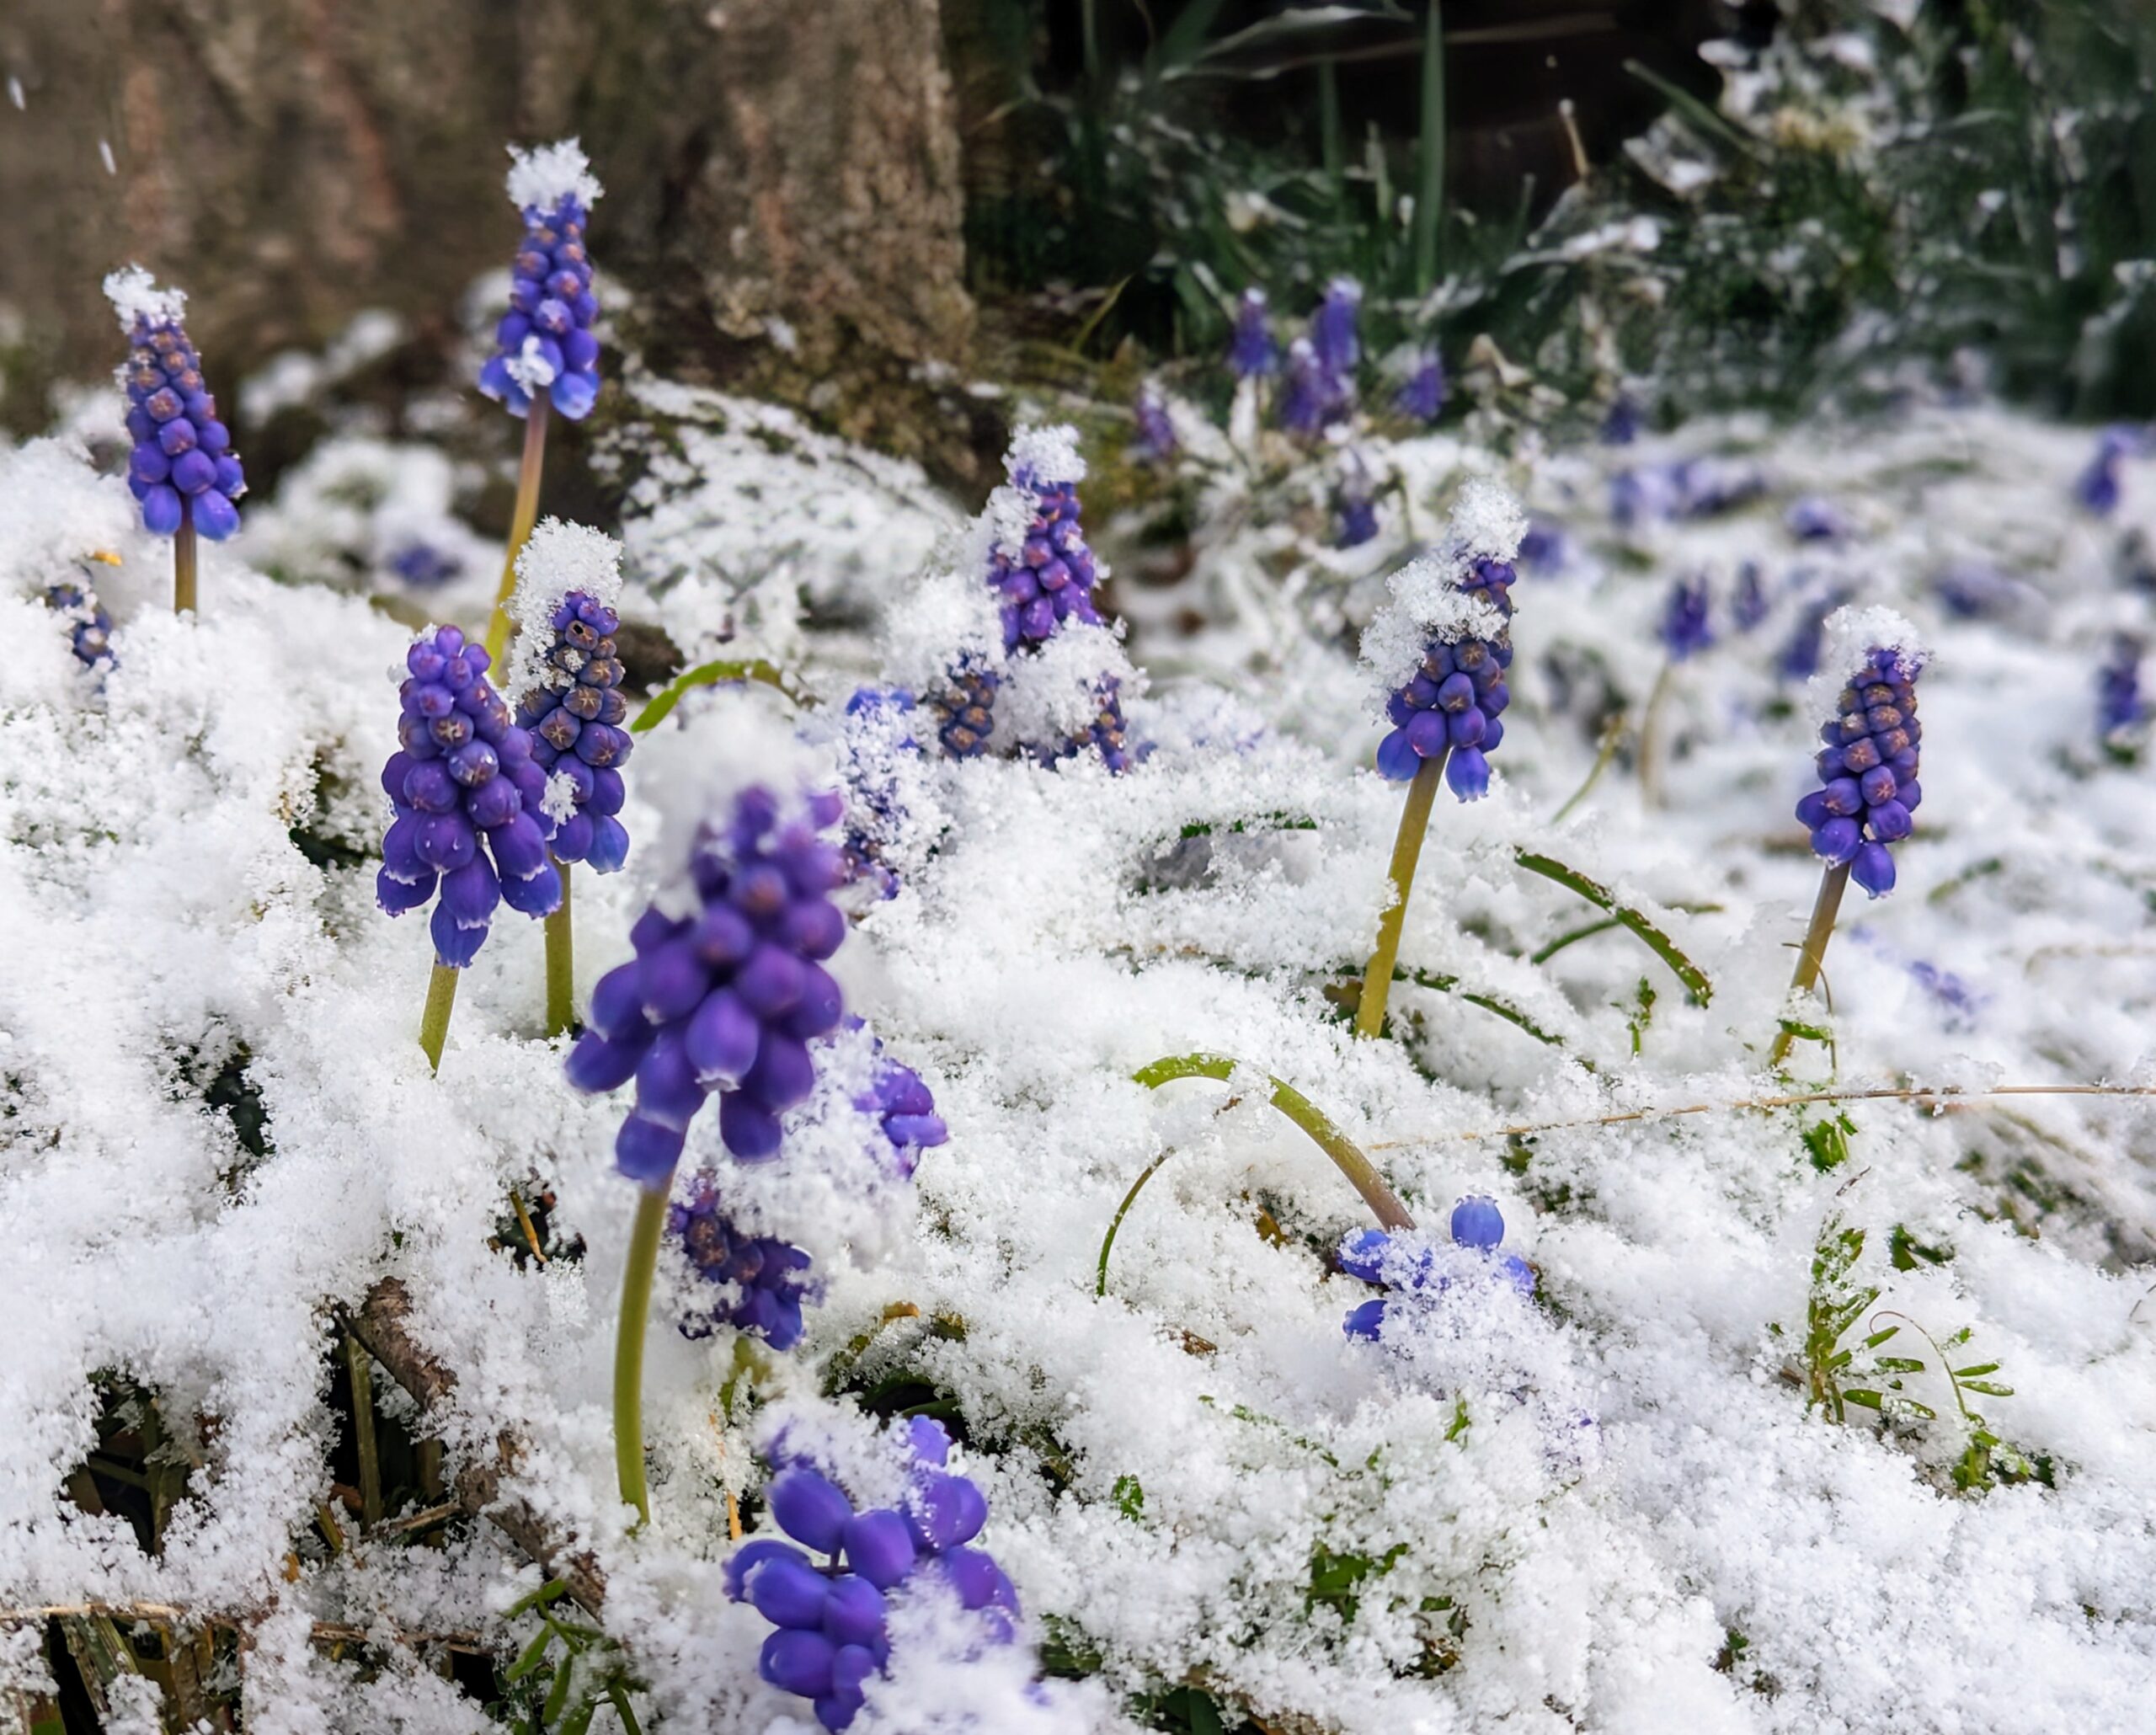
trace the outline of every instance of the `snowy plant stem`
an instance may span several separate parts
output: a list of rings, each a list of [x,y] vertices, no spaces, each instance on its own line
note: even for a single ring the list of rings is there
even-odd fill
[[[433,1070],[438,1072],[461,973],[455,968],[436,964],[431,974],[419,1039]]]
[[[499,671],[511,627],[507,607],[516,582],[516,561],[536,523],[542,477],[548,414],[548,399],[542,397],[533,398],[528,412],[514,515],[505,551],[504,564],[484,642],[491,665]]]
[[[198,537],[191,517],[191,504],[183,502],[181,522],[173,537],[173,608],[175,614],[185,614],[197,610]]]
[[[1828,867],[1824,873],[1807,930],[1802,942],[1790,991],[1791,1001],[1809,993],[1817,986],[1822,969],[1824,953],[1834,927],[1850,872],[1849,863]],[[1780,1066],[1789,1052],[1797,1033],[1785,1022],[1770,1051],[1770,1065]]]
[[[1665,661],[1649,696],[1642,715],[1639,752],[1639,771],[1643,799],[1650,811],[1662,807],[1662,716],[1673,681],[1676,665],[1673,659]]]
[[[1410,785],[1388,872],[1392,896],[1380,919],[1375,948],[1365,969],[1355,1022],[1358,1037],[1376,1037],[1382,1031],[1409,898],[1433,803],[1451,750],[1448,750],[1422,761]]]
[[[645,1472],[641,1400],[644,1352],[658,1252],[665,1222],[670,1188],[664,1183],[641,1188],[624,1275],[614,1375],[613,1392],[617,1480],[621,1498],[638,1509],[640,1523],[648,1523],[649,1508]]]
[[[554,862],[562,893],[559,906],[543,920],[547,1032],[551,1037],[566,1033],[574,1021],[574,965],[571,905],[572,865],[558,860]]]
[[[1444,85],[1444,34],[1441,0],[1429,0],[1422,59],[1420,135],[1417,160],[1417,184],[1413,210],[1413,252],[1417,294],[1428,295],[1436,281],[1438,241],[1444,201],[1447,126]]]

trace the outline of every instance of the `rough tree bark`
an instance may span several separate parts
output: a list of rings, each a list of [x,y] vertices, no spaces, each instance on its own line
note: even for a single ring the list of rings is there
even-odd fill
[[[516,232],[500,192],[504,143],[579,132],[609,192],[593,223],[600,268],[668,319],[702,324],[679,339],[752,341],[808,373],[882,358],[905,367],[963,357],[972,317],[964,288],[958,139],[936,0],[14,0],[0,13],[0,76],[21,91],[0,108],[0,200],[12,230],[0,261],[0,350],[12,352],[17,380],[92,373],[113,365],[114,336],[96,289],[104,271],[134,258],[191,290],[195,335],[227,379],[282,345],[320,343],[360,307],[386,307],[443,330],[474,275],[505,265]]]

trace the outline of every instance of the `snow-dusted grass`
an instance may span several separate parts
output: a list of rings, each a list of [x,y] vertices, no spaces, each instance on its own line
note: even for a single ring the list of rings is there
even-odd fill
[[[1829,957],[1833,1071],[1822,1046],[1800,1044],[1801,1081],[1981,1087],[2147,1081],[2156,809],[2144,769],[2099,748],[2093,662],[2110,632],[2148,612],[2114,558],[2122,531],[2156,531],[2156,473],[2131,470],[2118,521],[2079,515],[2068,488],[2089,438],[1988,408],[1922,409],[1881,426],[1695,430],[1678,445],[1502,457],[1446,435],[1375,448],[1427,537],[1470,473],[1510,484],[1572,552],[1525,569],[1513,598],[1514,698],[1491,798],[1441,799],[1405,926],[1394,1039],[1356,1043],[1326,990],[1367,954],[1383,896],[1398,789],[1366,768],[1375,742],[1352,633],[1410,552],[1397,495],[1384,537],[1333,556],[1235,498],[1231,466],[1190,484],[1204,502],[1195,566],[1177,591],[1125,597],[1154,687],[1130,705],[1146,763],[1120,779],[1082,756],[1060,768],[899,760],[901,890],[867,907],[833,967],[878,1036],[933,1085],[951,1141],[869,1209],[812,1138],[743,1196],[763,1228],[808,1248],[826,1301],[798,1350],[781,1357],[663,1323],[687,1297],[668,1263],[649,1346],[654,1526],[615,1501],[606,1384],[632,1189],[611,1172],[622,1102],[578,1097],[542,1029],[537,928],[504,911],[461,995],[438,1079],[414,1041],[430,956],[424,926],[371,906],[405,633],[360,598],[257,577],[245,565],[258,526],[303,538],[298,515],[250,514],[250,537],[205,553],[199,618],[162,612],[164,552],[117,483],[34,445],[0,467],[0,1604],[156,1601],[245,1620],[249,1728],[467,1730],[478,1708],[394,1642],[373,1677],[308,1642],[309,1622],[480,1632],[508,1655],[499,1615],[537,1575],[491,1528],[460,1524],[444,1548],[366,1537],[333,1556],[315,1521],[329,1492],[336,1311],[403,1278],[415,1332],[456,1375],[451,1468],[508,1428],[525,1442],[513,1486],[608,1575],[606,1627],[628,1647],[647,1725],[741,1735],[807,1720],[755,1679],[764,1623],[723,1598],[728,1503],[779,1419],[851,1439],[873,1401],[946,1405],[992,1503],[985,1542],[1018,1583],[1032,1637],[1097,1678],[1033,1703],[956,1672],[901,1668],[857,1728],[931,1727],[930,1709],[985,1694],[973,1727],[1129,1728],[1130,1696],[1193,1684],[1262,1727],[1370,1735],[1465,1731],[2030,1731],[2134,1727],[2156,1686],[2156,1196],[2147,1111],[2132,1097],[1720,1112],[1507,1139],[1497,1130],[1707,1101],[1733,1105],[1785,1088],[1764,1072],[1817,876],[1790,813],[1813,777],[1803,685],[1775,673],[1809,605],[1833,590],[1911,616],[1933,653],[1920,687],[1925,787],[1890,900],[1849,905]],[[806,627],[799,601],[889,607],[908,658],[910,575],[960,515],[912,472],[770,421],[776,413],[653,384],[675,447],[631,499],[624,612],[706,654],[772,654],[825,696],[804,716],[755,686],[691,695],[628,771],[627,872],[579,877],[579,991],[625,956],[631,923],[717,782],[841,762],[832,725],[873,655]],[[1453,1199],[1492,1195],[1541,1279],[1532,1302],[1480,1280],[1465,1254],[1420,1332],[1381,1348],[1342,1334],[1370,1290],[1326,1265],[1361,1206],[1297,1128],[1200,1080],[1142,1088],[1134,1069],[1207,1049],[1276,1074],[1310,1095],[1439,1236]],[[93,1375],[113,1370],[157,1392],[203,1459],[158,1559],[62,1489],[94,1443]],[[1638,723],[1663,654],[1654,638],[1668,585],[1705,571],[1721,643],[1676,671],[1663,721],[1663,805],[1645,803],[1627,755],[1561,826],[1607,713]],[[1622,466],[1707,448],[1763,469],[1767,494],[1722,518],[1624,534],[1605,505]],[[1904,1395],[1938,1413],[1807,1407],[1806,1320],[1876,1288],[1842,1346],[1902,1322]],[[2013,1395],[1971,1400],[2047,1478],[1957,1488],[1968,1441],[1936,1355],[1996,1363]],[[99,569],[119,665],[101,679],[77,665],[42,590],[93,547],[121,554]],[[1689,1001],[1665,963],[1515,852],[1544,851],[1609,888],[1664,931],[1712,982]],[[543,1268],[492,1246],[511,1185],[552,1191],[557,1236],[583,1238]],[[200,1081],[243,1060],[270,1154],[245,1151]],[[1800,545],[1781,510],[1801,494],[1829,497],[1854,526],[1842,543]],[[1760,562],[1769,612],[1738,632],[1726,603],[1741,561]],[[1988,618],[1943,608],[1935,579],[1977,561]],[[1100,1240],[1132,1180],[1173,1150],[1123,1225],[1097,1296]],[[1840,1287],[1812,1282],[1822,1231],[1863,1233]],[[376,473],[419,477],[424,460],[382,452]],[[34,1679],[34,1627],[3,1651]]]

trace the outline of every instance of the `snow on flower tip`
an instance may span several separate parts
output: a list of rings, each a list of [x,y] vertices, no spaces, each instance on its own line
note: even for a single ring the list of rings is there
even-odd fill
[[[678,916],[653,905],[631,929],[636,958],[605,975],[594,990],[589,1026],[566,1063],[570,1082],[586,1092],[607,1092],[635,1080],[635,1105],[616,1136],[616,1166],[643,1186],[663,1185],[678,1161],[690,1124],[710,1094],[719,1094],[720,1137],[735,1159],[750,1162],[776,1156],[782,1140],[782,1115],[811,1096],[817,1072],[809,1043],[838,1028],[845,1013],[839,984],[822,965],[844,941],[847,923],[830,895],[846,878],[841,852],[821,835],[841,819],[843,803],[836,794],[817,794],[786,808],[769,789],[755,785],[739,793],[724,821],[705,825],[690,864],[695,907]]]
[[[540,397],[571,420],[588,415],[597,396],[599,342],[590,328],[600,312],[584,234],[590,205],[602,191],[575,140],[568,140],[529,152],[513,152],[508,191],[525,217],[526,231],[513,263],[509,307],[496,328],[494,352],[478,374],[478,388],[521,419]]]
[[[128,469],[128,485],[140,505],[143,524],[153,535],[173,536],[188,521],[206,541],[223,541],[240,527],[235,501],[246,492],[243,472],[202,372],[200,360],[181,324],[187,297],[182,291],[158,287],[146,270],[131,265],[105,278],[104,289],[132,347],[117,376],[126,397],[125,425],[132,443]]]
[[[399,748],[386,762],[381,779],[395,814],[383,841],[376,900],[392,916],[424,905],[440,892],[430,923],[440,965],[462,969],[474,961],[500,902],[535,919],[551,914],[561,903],[560,883],[546,847],[552,826],[543,810],[547,777],[534,759],[532,740],[485,678],[489,658],[455,627],[440,627],[424,633],[407,652],[407,676],[400,689]]]

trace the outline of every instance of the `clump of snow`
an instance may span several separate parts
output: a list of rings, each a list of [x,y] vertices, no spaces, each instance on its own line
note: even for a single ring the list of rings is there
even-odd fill
[[[159,287],[150,273],[140,265],[131,264],[109,273],[103,281],[102,291],[111,305],[121,329],[131,334],[141,323],[154,327],[178,323],[183,319],[187,299],[185,292],[176,288]]]
[[[995,707],[995,744],[1006,739],[1026,745],[1086,740],[1102,709],[1102,697],[1109,682],[1117,685],[1126,699],[1143,693],[1141,681],[1113,627],[1071,619],[1030,654],[1006,660]]]
[[[1087,478],[1087,466],[1081,453],[1077,430],[1068,424],[1043,426],[1021,426],[1013,432],[1005,462],[1012,473],[1027,472],[1040,482],[1051,484],[1079,484]]]
[[[505,182],[509,200],[520,210],[551,211],[565,198],[574,197],[588,208],[603,196],[603,187],[590,170],[589,161],[578,139],[574,137],[526,150],[512,145],[507,148],[512,161]]]
[[[1855,671],[1870,670],[1874,650],[1895,652],[1899,667],[1913,680],[1930,660],[1931,652],[1915,625],[1888,606],[1873,605],[1860,607],[1848,605],[1833,611],[1824,622],[1817,670],[1807,688],[1808,711],[1815,724],[1832,721],[1838,714],[1838,700]]]
[[[516,582],[506,609],[515,633],[504,666],[494,685],[514,703],[527,692],[546,684],[563,685],[566,678],[547,662],[554,638],[552,617],[563,597],[573,591],[584,593],[604,606],[617,608],[622,587],[621,542],[589,526],[549,516],[535,527],[515,559]]]
[[[901,581],[883,613],[882,643],[883,663],[889,677],[921,695],[932,691],[955,667],[999,667],[1003,662],[1002,628],[996,594],[987,580],[987,563],[978,534],[948,533],[937,553],[917,576]]]
[[[1527,515],[1513,494],[1486,478],[1476,477],[1464,483],[1452,509],[1449,528],[1451,545],[1466,558],[1510,562],[1515,559],[1528,529]]]

